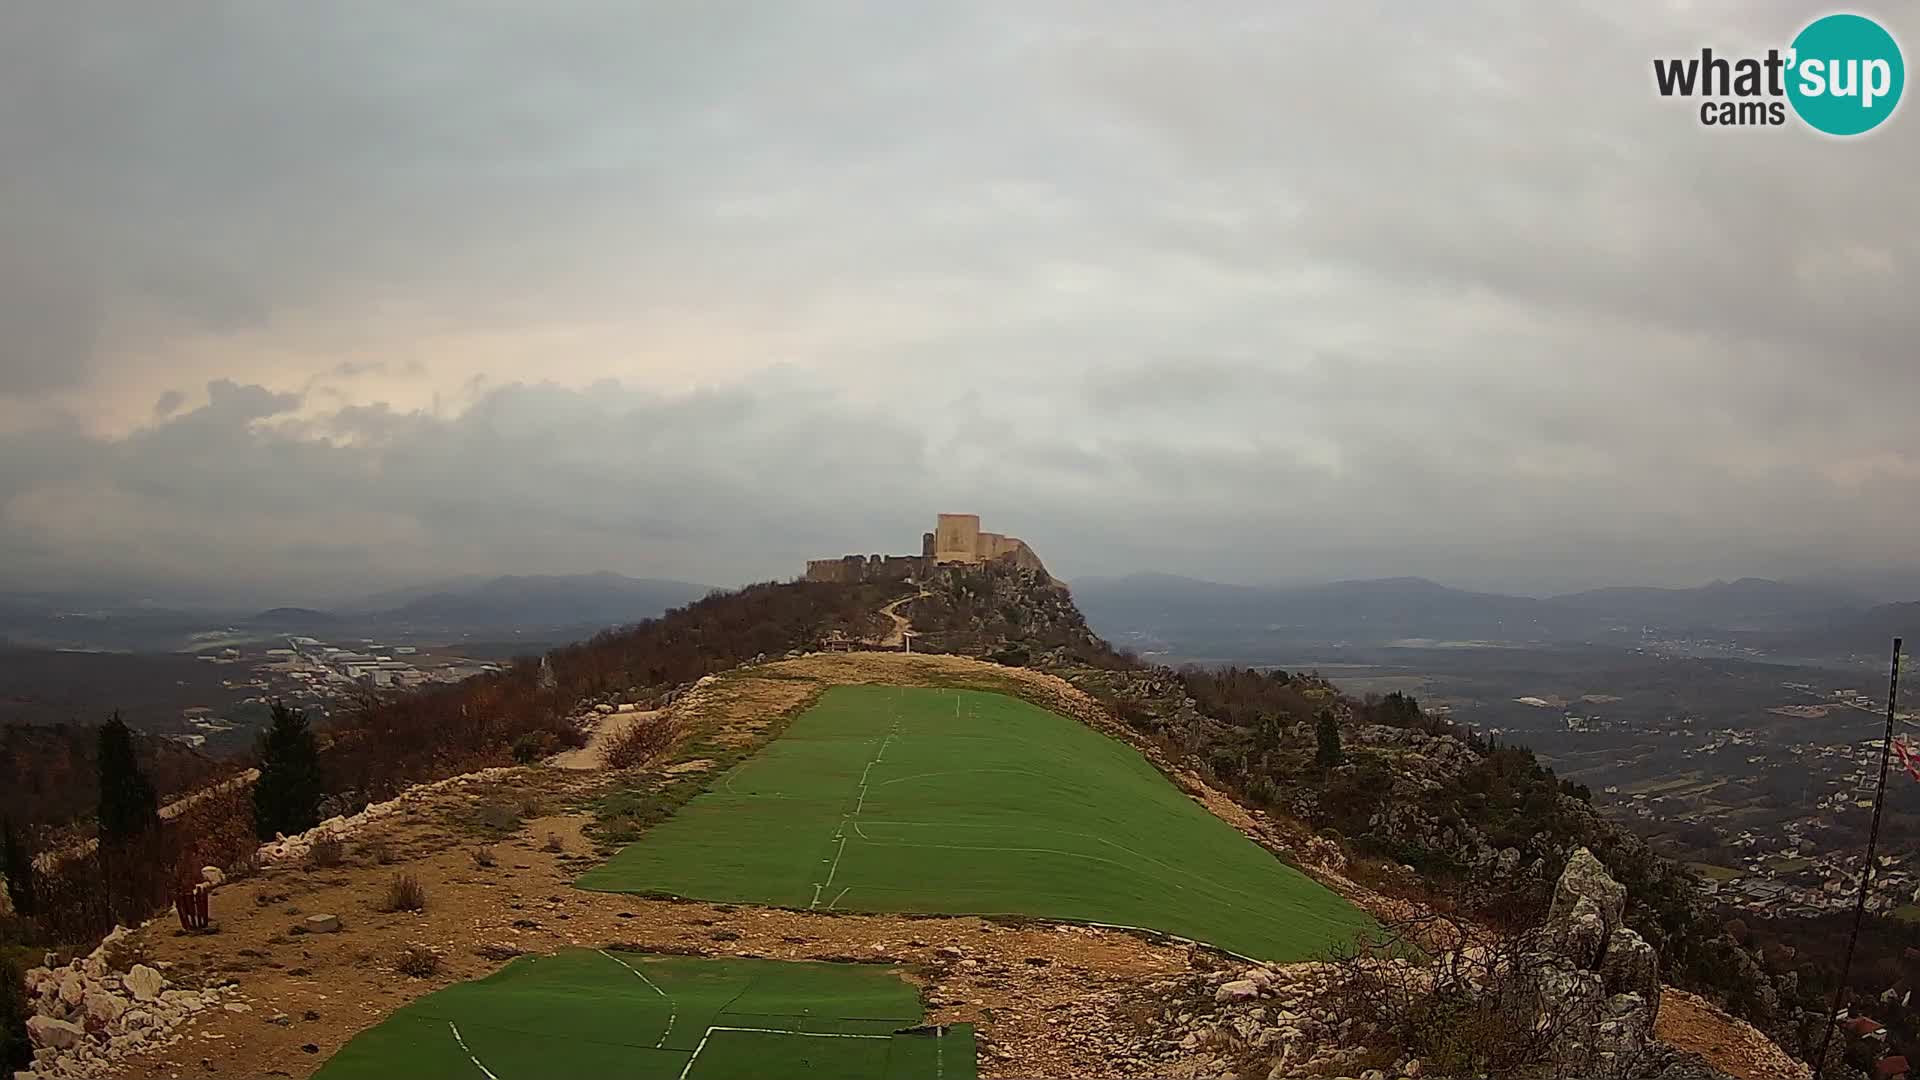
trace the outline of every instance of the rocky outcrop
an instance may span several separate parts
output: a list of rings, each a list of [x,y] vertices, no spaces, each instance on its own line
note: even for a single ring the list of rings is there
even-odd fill
[[[132,932],[118,926],[91,954],[62,966],[43,966],[27,970],[23,981],[33,1010],[26,1027],[35,1048],[32,1068],[14,1074],[15,1080],[105,1077],[115,1075],[117,1062],[130,1054],[171,1044],[177,1037],[175,1030],[195,1014],[231,1002],[237,992],[230,986],[198,990],[175,986],[159,969],[138,962],[119,970],[131,950]]]
[[[1518,969],[1532,984],[1535,1023],[1551,1024],[1558,1034],[1553,1061],[1557,1075],[1640,1080],[1724,1075],[1655,1042],[1654,1030],[1662,993],[1657,956],[1651,945],[1625,925],[1626,890],[1587,848],[1576,849],[1554,887],[1552,905],[1540,939],[1545,948],[1527,957]]]

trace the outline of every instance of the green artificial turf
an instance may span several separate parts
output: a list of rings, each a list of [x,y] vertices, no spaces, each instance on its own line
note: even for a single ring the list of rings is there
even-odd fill
[[[575,950],[548,957],[521,957],[488,978],[452,986],[410,1004],[346,1044],[317,1074],[318,1080],[371,1080],[390,1077],[516,1080],[557,1076],[630,1080],[740,1080],[763,1077],[841,1077],[850,1080],[971,1080],[976,1074],[971,1027],[921,1028],[922,1011],[915,989],[886,967]]]
[[[862,686],[833,688],[764,750],[725,774],[714,786],[579,881],[580,888],[836,911],[1028,915],[1160,930],[1262,959],[1295,960],[1317,956],[1372,924],[1346,901],[1276,859],[1180,792],[1135,751],[1086,727],[1010,696],[968,690]]]

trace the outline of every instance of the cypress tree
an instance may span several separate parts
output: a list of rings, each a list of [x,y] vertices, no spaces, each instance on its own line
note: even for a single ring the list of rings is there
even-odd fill
[[[263,739],[260,776],[254,787],[256,833],[263,840],[270,840],[277,834],[293,835],[312,828],[320,821],[319,806],[323,793],[316,740],[304,712],[275,701],[271,708],[271,724]]]
[[[1315,760],[1323,767],[1329,768],[1339,765],[1344,758],[1337,716],[1330,710],[1322,710],[1316,718],[1317,751]]]
[[[157,794],[138,764],[132,733],[116,710],[107,723],[101,726],[97,765],[99,782],[99,833],[103,844],[121,844],[156,828],[159,824]]]
[[[11,958],[0,958],[0,1067],[8,1070],[27,1069],[33,1062],[33,1047],[26,1025],[30,1013],[22,973]]]
[[[23,841],[10,817],[0,827],[0,844],[4,845],[4,869],[9,897],[16,915],[30,916],[35,913],[35,885],[32,853]]]

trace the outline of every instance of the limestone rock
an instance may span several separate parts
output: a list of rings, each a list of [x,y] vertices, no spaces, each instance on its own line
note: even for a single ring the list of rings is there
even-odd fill
[[[337,915],[331,914],[316,914],[307,917],[302,925],[307,933],[335,933],[340,931],[342,927],[341,921]]]
[[[136,964],[127,972],[122,981],[128,991],[136,1001],[153,1001],[159,994],[167,981],[156,969],[143,964]]]
[[[78,1043],[84,1035],[83,1029],[75,1024],[42,1016],[34,1016],[27,1020],[26,1025],[30,1037],[36,1046],[58,1050],[70,1048]]]
[[[1587,848],[1581,847],[1572,854],[1555,888],[1548,918],[1549,927],[1558,925],[1571,916],[1579,899],[1584,898],[1591,900],[1604,923],[1610,929],[1623,924],[1626,888],[1610,876],[1605,867]]]
[[[101,991],[90,991],[85,994],[83,1007],[86,1015],[91,1019],[103,1023],[109,1023],[120,1018],[127,1008],[126,1002],[115,995]]]
[[[1215,991],[1215,1001],[1222,1003],[1245,1001],[1257,997],[1259,993],[1259,987],[1253,980],[1243,978],[1222,983]]]
[[[208,865],[201,868],[202,880],[211,887],[217,888],[225,883],[225,876],[223,871],[217,866]]]
[[[1631,993],[1640,995],[1657,1014],[1662,989],[1656,950],[1636,932],[1621,927],[1608,938],[1601,971],[1606,990],[1613,994]]]

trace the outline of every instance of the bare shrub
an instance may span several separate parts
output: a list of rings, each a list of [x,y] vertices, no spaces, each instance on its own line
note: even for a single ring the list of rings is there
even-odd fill
[[[619,769],[637,768],[643,766],[671,748],[678,735],[678,725],[670,719],[656,718],[650,721],[636,721],[608,739],[603,749],[603,759],[608,767]]]
[[[415,978],[428,978],[438,973],[441,966],[441,956],[437,951],[425,946],[413,945],[402,951],[396,960],[396,970],[405,975]]]
[[[1544,930],[1501,935],[1454,914],[1422,911],[1384,922],[1381,932],[1334,951],[1330,959],[1335,970],[1326,995],[1317,1003],[1331,1027],[1352,1020],[1355,1041],[1372,1047],[1384,1044],[1417,1057],[1438,1075],[1526,1076],[1555,1067],[1556,1053],[1577,1029],[1594,1018],[1577,1015],[1542,987],[1551,977],[1548,958],[1554,943]]]
[[[383,912],[423,911],[427,901],[426,891],[416,876],[409,873],[395,874],[389,883],[379,909]]]
[[[565,847],[561,837],[556,833],[548,832],[543,848],[544,851],[552,853],[564,852]]]
[[[512,807],[500,802],[488,802],[482,804],[475,813],[476,824],[485,831],[500,834],[510,833],[518,829],[521,823],[521,815]]]
[[[511,946],[491,943],[478,946],[473,950],[474,955],[483,959],[496,962],[505,961],[524,954],[524,950]]]
[[[378,865],[390,865],[397,860],[390,844],[385,839],[376,839],[362,845],[362,852],[369,859]]]
[[[492,848],[484,845],[471,850],[470,855],[475,868],[485,869],[494,868],[497,864],[497,860]]]
[[[328,832],[320,835],[313,840],[306,859],[306,866],[310,869],[339,867],[345,859],[345,844],[338,835]]]

